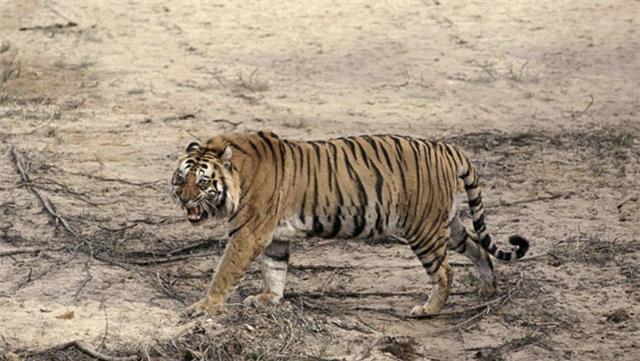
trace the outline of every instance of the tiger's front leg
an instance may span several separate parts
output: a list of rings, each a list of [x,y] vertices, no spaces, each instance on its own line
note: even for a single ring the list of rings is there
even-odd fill
[[[288,241],[277,240],[273,240],[265,250],[261,262],[261,268],[264,284],[264,291],[257,295],[253,295],[248,297],[244,300],[244,304],[249,305],[274,305],[280,303],[284,292],[289,256],[290,245]]]
[[[235,229],[232,223],[230,234],[231,238],[215,271],[206,295],[203,299],[188,307],[184,313],[184,317],[191,318],[207,314],[214,315],[222,312],[225,303],[230,293],[244,275],[252,262],[261,254],[270,240],[275,228],[275,221],[260,219],[256,217],[247,217],[251,220],[244,222],[238,221],[242,225]]]

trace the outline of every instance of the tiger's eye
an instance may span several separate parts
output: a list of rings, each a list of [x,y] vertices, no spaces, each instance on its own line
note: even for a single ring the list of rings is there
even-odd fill
[[[209,182],[205,179],[203,179],[199,181],[198,184],[199,187],[204,189],[205,188],[207,187],[208,183]]]

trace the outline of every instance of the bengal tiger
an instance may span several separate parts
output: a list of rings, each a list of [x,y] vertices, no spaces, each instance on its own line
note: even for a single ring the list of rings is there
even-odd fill
[[[189,144],[171,180],[173,197],[185,209],[188,221],[195,224],[211,217],[227,219],[229,241],[213,275],[205,298],[186,309],[185,315],[190,317],[221,312],[230,292],[243,276],[251,263],[261,255],[261,268],[264,284],[264,292],[244,299],[245,305],[278,304],[283,297],[291,240],[312,237],[335,239],[377,239],[392,237],[405,240],[422,264],[434,285],[427,302],[412,309],[411,315],[426,316],[439,314],[447,299],[453,278],[452,269],[447,262],[446,249],[457,251],[471,260],[479,270],[483,294],[493,293],[497,284],[490,255],[502,261],[510,261],[524,257],[529,247],[529,242],[516,234],[508,239],[515,251],[498,250],[486,228],[477,171],[458,146],[444,142],[432,142],[413,137],[396,135],[367,135],[336,138],[331,140],[305,141],[284,139],[273,133],[272,132],[234,133],[215,136],[202,145],[196,142]],[[465,191],[473,220],[473,233],[465,228],[458,214],[460,199]]]

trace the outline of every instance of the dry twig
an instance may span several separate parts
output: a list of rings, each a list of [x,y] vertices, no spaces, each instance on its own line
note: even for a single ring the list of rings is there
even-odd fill
[[[27,356],[31,356],[41,354],[48,354],[57,352],[65,350],[71,348],[75,348],[79,351],[89,356],[99,360],[106,361],[132,361],[141,359],[138,355],[126,356],[113,356],[104,354],[97,351],[87,346],[83,341],[79,340],[75,340],[70,342],[65,343],[40,351],[22,351],[17,353]]]

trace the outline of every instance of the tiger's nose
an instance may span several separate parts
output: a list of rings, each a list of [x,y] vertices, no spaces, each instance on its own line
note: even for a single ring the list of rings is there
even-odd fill
[[[185,205],[188,203],[189,203],[191,197],[188,196],[184,194],[182,194],[178,196],[178,197],[182,204]]]

